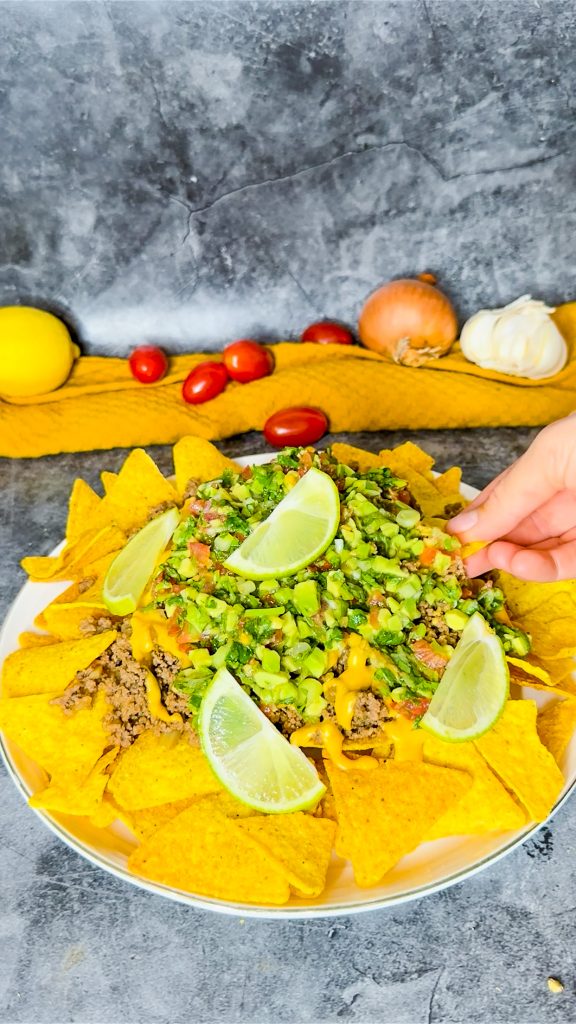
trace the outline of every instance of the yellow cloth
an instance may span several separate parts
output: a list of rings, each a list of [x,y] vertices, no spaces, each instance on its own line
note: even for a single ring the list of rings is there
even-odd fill
[[[546,381],[532,381],[484,370],[465,360],[458,347],[445,357],[417,369],[398,366],[360,347],[282,342],[272,347],[276,365],[273,375],[245,385],[231,383],[218,398],[198,406],[187,405],[181,398],[181,383],[193,367],[215,355],[195,354],[171,358],[170,373],[155,385],[141,385],[131,377],[126,359],[82,356],[68,381],[59,390],[34,398],[0,401],[0,456],[31,457],[62,452],[170,443],[191,432],[212,441],[253,429],[261,429],[271,413],[290,405],[314,405],[328,413],[332,432],[392,429],[420,429],[542,425],[576,410],[576,302],[561,306],[554,316],[569,345],[570,359],[564,370]]]

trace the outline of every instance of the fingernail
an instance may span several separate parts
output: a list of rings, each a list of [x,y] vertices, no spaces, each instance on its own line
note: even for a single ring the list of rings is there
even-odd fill
[[[452,532],[461,533],[466,533],[475,527],[480,519],[477,511],[472,510],[470,511],[464,511],[451,520],[450,525]]]

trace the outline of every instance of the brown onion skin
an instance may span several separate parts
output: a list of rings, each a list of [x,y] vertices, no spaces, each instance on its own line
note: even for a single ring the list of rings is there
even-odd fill
[[[361,312],[359,320],[359,337],[364,346],[389,357],[395,362],[416,366],[445,354],[457,338],[458,326],[456,314],[449,300],[439,289],[428,282],[416,279],[400,279],[387,283],[369,296]]]

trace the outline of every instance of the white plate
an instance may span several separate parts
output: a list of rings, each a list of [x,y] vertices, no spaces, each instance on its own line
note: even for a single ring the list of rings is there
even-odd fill
[[[541,824],[512,832],[440,840],[423,844],[399,862],[380,885],[369,889],[361,889],[355,886],[351,866],[334,855],[329,871],[327,886],[322,896],[314,900],[292,899],[285,907],[233,903],[201,897],[139,878],[129,873],[126,867],[127,856],[136,843],[129,831],[118,823],[105,830],[92,827],[83,819],[35,810],[43,822],[66,844],[92,863],[131,884],[148,891],[189,905],[227,914],[265,918],[303,918],[344,915],[397,905],[446,888],[475,874],[504,856],[538,830]],[[0,636],[0,664],[9,653],[17,648],[19,632],[33,628],[34,617],[68,585],[61,582],[53,584],[25,584],[10,609]],[[0,750],[11,778],[25,799],[41,784],[42,777],[37,767],[10,742],[0,737]],[[572,737],[563,766],[566,783],[554,811],[564,802],[576,783],[576,738]],[[237,459],[243,465],[270,461],[270,454]],[[546,702],[547,694],[531,690],[529,694],[541,704]],[[478,492],[464,484],[461,491],[469,499]]]

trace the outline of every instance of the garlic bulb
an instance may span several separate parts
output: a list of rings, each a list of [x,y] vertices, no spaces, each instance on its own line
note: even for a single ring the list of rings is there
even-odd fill
[[[566,341],[550,317],[554,309],[528,296],[523,296],[505,307],[492,310],[481,310],[467,321],[462,330],[460,340],[462,352],[467,359],[482,367],[513,375],[536,379],[550,377],[557,373],[565,366],[568,356]]]

